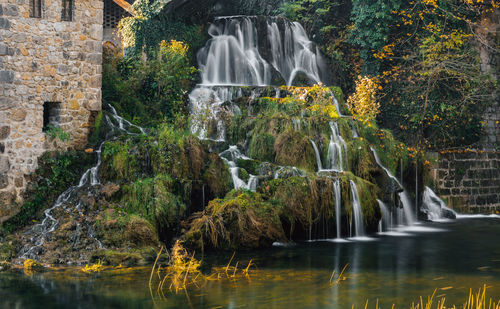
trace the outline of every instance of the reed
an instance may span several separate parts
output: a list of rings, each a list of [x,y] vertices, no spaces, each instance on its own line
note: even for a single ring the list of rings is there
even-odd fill
[[[166,250],[168,257],[168,262],[163,266],[159,261],[164,248],[160,249],[150,274],[149,286],[152,299],[155,301],[155,294],[153,291],[153,287],[156,281],[156,295],[162,300],[166,300],[166,294],[169,292],[177,293],[181,292],[185,293],[189,302],[188,288],[200,288],[207,282],[228,279],[234,280],[240,278],[249,278],[251,269],[254,265],[251,259],[245,267],[239,267],[238,260],[233,267],[232,263],[235,256],[234,252],[227,265],[222,267],[213,267],[211,273],[208,275],[203,274],[200,269],[202,263],[196,259],[193,254],[189,254],[187,250],[183,247],[182,241],[178,240],[173,247],[170,254]]]
[[[486,293],[487,287],[485,284],[482,288],[479,288],[477,292],[473,292],[470,288],[468,298],[460,305],[446,305],[446,297],[440,297],[436,296],[437,288],[433,292],[431,296],[427,296],[426,300],[421,296],[419,297],[419,301],[412,303],[410,309],[500,309],[500,299],[496,300],[493,298],[488,298]],[[377,298],[375,309],[382,309],[379,305],[379,301]],[[368,307],[368,299],[365,304],[365,309],[369,308]],[[392,304],[392,309],[396,309],[397,308],[395,304]],[[351,307],[354,309],[354,305]]]

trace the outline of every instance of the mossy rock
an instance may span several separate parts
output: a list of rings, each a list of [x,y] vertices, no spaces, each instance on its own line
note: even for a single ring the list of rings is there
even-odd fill
[[[249,173],[243,168],[239,168],[238,171],[238,177],[245,182],[249,182],[248,181],[250,177]]]
[[[250,141],[249,150],[249,156],[255,159],[255,160],[273,162],[275,155],[274,145],[275,141],[275,137],[269,134],[265,133],[263,134],[253,134],[253,135]]]
[[[266,202],[260,194],[247,191],[232,191],[223,199],[216,199],[210,202],[206,209],[202,212],[194,214],[190,219],[190,224],[185,236],[186,244],[191,247],[196,248],[202,248],[230,249],[245,248],[250,249],[255,248],[270,247],[273,242],[284,240],[285,238],[281,225],[279,217],[279,208],[268,202]]]
[[[295,166],[310,171],[316,171],[317,169],[316,160],[313,148],[308,138],[299,132],[291,131],[287,131],[277,137],[274,146],[276,164],[287,166]]]
[[[122,211],[110,208],[102,212],[98,217],[94,226],[98,237],[106,247],[115,248],[141,248],[159,245],[158,237],[156,233],[156,230],[150,222],[136,215],[130,215]]]
[[[213,194],[217,197],[221,198],[228,192],[232,189],[232,180],[230,172],[225,164],[217,154],[211,153],[213,154],[209,154],[209,163],[203,175],[203,179],[210,189]]]
[[[248,173],[254,175],[258,175],[259,173],[259,167],[261,163],[260,161],[254,160],[237,159],[236,161],[236,165],[241,168],[245,169]]]

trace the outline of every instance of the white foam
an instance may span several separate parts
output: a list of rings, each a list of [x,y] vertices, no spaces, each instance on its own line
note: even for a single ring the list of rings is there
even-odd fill
[[[500,219],[500,215],[494,214],[488,214],[490,215],[482,214],[457,214],[456,217],[458,219],[467,219],[486,218],[491,218]]]

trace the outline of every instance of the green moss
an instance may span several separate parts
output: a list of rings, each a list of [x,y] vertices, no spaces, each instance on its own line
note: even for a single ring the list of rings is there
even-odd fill
[[[204,248],[204,247],[233,249],[240,248],[255,248],[271,246],[274,241],[283,240],[285,239],[279,218],[279,209],[270,203],[265,201],[260,194],[246,191],[234,191],[228,194],[225,199],[216,199],[210,202],[206,209],[202,212],[193,215],[190,221],[190,226],[185,235],[186,243],[192,247]]]
[[[222,197],[228,192],[232,189],[232,180],[231,176],[227,167],[217,154],[209,154],[209,164],[203,175],[203,179],[208,185],[212,193],[217,197]]]
[[[295,166],[310,171],[316,171],[317,169],[314,151],[308,138],[299,132],[292,131],[288,131],[278,136],[274,145],[275,157],[275,162],[280,165],[291,166]]]
[[[253,135],[250,141],[249,149],[249,153],[250,157],[260,161],[266,161],[270,162],[274,161],[274,155],[275,157],[274,149],[275,137],[267,133],[262,134],[253,134]]]
[[[15,241],[12,237],[4,239],[0,239],[0,262],[5,261],[10,261],[13,257],[14,259],[16,252]]]
[[[248,173],[245,169],[241,168],[239,168],[238,171],[238,177],[243,180],[243,181],[248,182],[249,178],[250,177]]]
[[[261,163],[260,161],[254,160],[237,159],[236,161],[236,165],[239,167],[244,168],[248,173],[253,175],[257,175],[259,170],[259,167]]]
[[[95,232],[104,245],[109,248],[136,248],[134,249],[146,247],[155,246],[159,243],[155,228],[146,220],[136,215],[131,215],[118,209],[114,209],[110,208],[100,213],[94,225]]]
[[[139,180],[129,185],[124,186],[123,191],[122,204],[127,212],[131,214],[136,214],[147,219],[155,225],[162,238],[171,239],[177,232],[179,227],[178,224],[186,213],[186,206],[179,196],[181,191],[178,188],[179,183],[175,181],[167,175],[158,175],[154,178],[148,178]],[[178,192],[178,195],[171,193],[173,191]]]
[[[105,130],[103,120],[103,113],[104,112],[100,111],[99,112],[95,118],[93,127],[91,129],[88,140],[89,145],[94,147],[98,145],[99,141],[100,141],[104,140],[105,136]]]
[[[374,184],[361,178],[349,172],[345,172],[341,178],[342,192],[342,197],[345,204],[344,204],[350,216],[352,215],[352,196],[350,186],[351,179],[356,185],[360,200],[362,211],[364,221],[368,231],[376,231],[381,216],[380,209],[378,205],[377,199],[380,194],[380,189]]]

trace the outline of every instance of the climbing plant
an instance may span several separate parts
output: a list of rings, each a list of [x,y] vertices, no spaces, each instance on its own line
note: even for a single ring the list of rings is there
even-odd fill
[[[203,26],[195,24],[189,24],[177,18],[173,15],[164,13],[163,9],[168,0],[136,0],[132,6],[135,13],[133,16],[123,18],[120,22],[119,26],[119,30],[123,45],[128,50],[128,54],[137,54],[143,51],[150,52],[154,50],[163,39],[168,41],[173,39],[185,42],[196,50],[205,42],[204,35]]]

